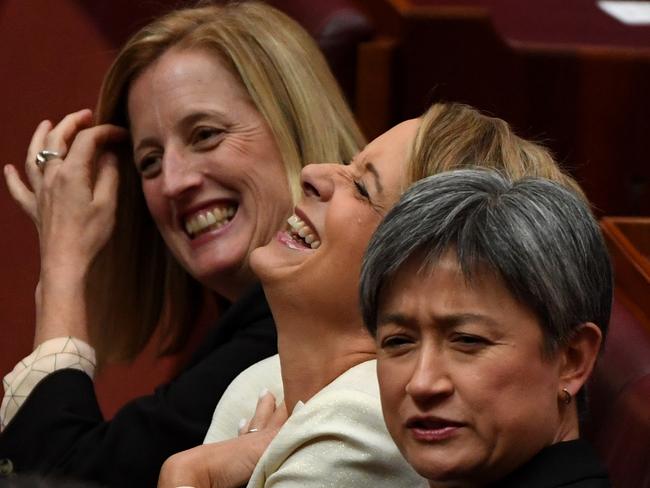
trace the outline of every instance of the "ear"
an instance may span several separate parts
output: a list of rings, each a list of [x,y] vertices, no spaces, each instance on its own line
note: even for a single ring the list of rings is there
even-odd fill
[[[571,396],[575,396],[588,379],[593,369],[602,341],[602,335],[601,330],[593,323],[590,322],[581,324],[563,350],[563,359],[560,374],[560,386],[567,389]]]

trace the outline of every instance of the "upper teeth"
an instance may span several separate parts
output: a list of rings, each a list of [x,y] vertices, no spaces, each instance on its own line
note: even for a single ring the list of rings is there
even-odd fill
[[[194,215],[185,222],[185,228],[188,234],[193,237],[194,236],[209,229],[210,230],[217,229],[226,224],[236,212],[236,206],[232,206],[228,207],[216,207],[212,209],[202,211]]]
[[[291,232],[294,236],[298,236],[304,240],[312,249],[317,249],[321,243],[318,239],[317,233],[313,230],[303,221],[299,217],[294,214],[287,221],[290,227]]]

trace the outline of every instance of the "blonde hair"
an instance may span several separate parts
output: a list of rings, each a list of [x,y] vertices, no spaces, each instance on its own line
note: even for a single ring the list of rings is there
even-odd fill
[[[541,145],[518,137],[506,121],[501,119],[487,116],[467,105],[455,103],[438,103],[431,106],[421,118],[421,123],[413,145],[408,172],[408,182],[413,183],[428,176],[457,168],[484,167],[497,170],[507,178],[513,181],[526,177],[543,177],[557,182],[574,191],[584,198],[584,194],[576,181],[559,167],[550,151]]]
[[[131,82],[169,49],[202,49],[220,59],[242,84],[271,129],[280,150],[294,198],[299,194],[299,173],[304,163],[315,162],[344,161],[352,158],[364,144],[364,140],[325,60],[312,38],[292,19],[270,6],[255,1],[222,5],[211,5],[174,11],[152,22],[133,36],[120,52],[105,78],[98,103],[97,122],[128,126],[127,98]],[[136,356],[159,326],[165,352],[173,352],[183,346],[198,315],[203,298],[202,287],[171,256],[148,213],[131,154],[126,152],[121,159],[117,220],[113,237],[95,264],[87,293],[90,306],[91,339],[101,359],[127,359]]]

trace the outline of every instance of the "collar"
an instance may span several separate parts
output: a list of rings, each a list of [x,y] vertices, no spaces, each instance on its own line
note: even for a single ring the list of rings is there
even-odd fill
[[[601,482],[598,486],[610,486],[607,473],[590,444],[580,439],[553,444],[543,449],[530,460],[497,484],[501,488],[513,488],[517,487],[536,488],[545,488],[567,486],[583,481],[592,480]]]
[[[207,333],[200,346],[193,355],[189,365],[195,364],[221,344],[230,341],[234,336],[248,333],[255,327],[259,333],[272,336],[270,340],[275,342],[275,327],[272,315],[261,285],[258,281],[253,285],[236,301],[229,306],[218,319],[215,325]]]

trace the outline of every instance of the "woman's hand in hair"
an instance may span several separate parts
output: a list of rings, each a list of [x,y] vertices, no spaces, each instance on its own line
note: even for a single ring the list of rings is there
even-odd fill
[[[109,149],[112,145],[125,139],[128,133],[125,129],[107,124],[92,127],[92,111],[82,110],[68,115],[54,128],[48,120],[39,124],[31,140],[25,164],[25,170],[29,186],[22,181],[16,169],[10,165],[5,167],[5,179],[11,195],[34,222],[39,234],[41,261],[41,274],[36,294],[37,318],[36,345],[52,337],[71,335],[87,340],[85,326],[85,309],[82,303],[85,290],[85,277],[92,261],[109,238],[114,225],[118,179],[117,155]],[[37,154],[44,149],[57,154],[40,168],[36,163]]]

